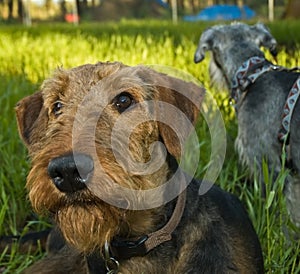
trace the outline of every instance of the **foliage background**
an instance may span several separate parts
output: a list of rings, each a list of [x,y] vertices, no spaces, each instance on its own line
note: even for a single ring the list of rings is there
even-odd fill
[[[300,273],[299,258],[300,244],[289,233],[295,230],[289,221],[285,209],[285,202],[282,195],[283,183],[286,172],[282,172],[274,185],[268,184],[266,198],[261,197],[260,184],[254,179],[249,180],[247,170],[239,166],[233,144],[236,134],[236,120],[226,92],[217,92],[210,88],[208,73],[209,55],[202,64],[193,64],[193,57],[200,34],[210,24],[206,23],[181,23],[174,25],[167,21],[122,21],[118,23],[95,23],[83,24],[78,27],[62,24],[45,24],[29,28],[12,25],[0,25],[0,220],[0,235],[18,235],[48,227],[47,220],[37,216],[32,212],[25,192],[25,180],[29,167],[26,151],[18,136],[13,106],[22,98],[36,91],[44,80],[59,66],[66,68],[99,61],[120,61],[128,65],[147,64],[157,64],[170,66],[189,73],[199,80],[215,97],[222,112],[227,132],[227,154],[223,169],[216,183],[225,189],[238,195],[246,207],[260,238],[265,258],[266,273]],[[300,65],[300,21],[279,21],[268,25],[279,44],[278,64],[289,67]],[[43,256],[41,250],[35,254],[22,254],[16,244],[10,251],[6,249],[0,251],[0,273],[19,273],[35,260]],[[207,126],[201,121],[196,128],[200,137],[201,161],[196,175],[200,178],[205,170],[210,151],[209,145],[210,137]],[[265,175],[267,183],[272,180],[266,170]]]

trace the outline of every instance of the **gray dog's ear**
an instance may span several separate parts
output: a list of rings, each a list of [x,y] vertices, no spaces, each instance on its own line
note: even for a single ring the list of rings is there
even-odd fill
[[[219,38],[219,32],[216,28],[212,27],[205,30],[200,37],[198,46],[194,55],[194,62],[197,63],[201,62],[205,57],[206,50],[207,51],[211,51],[215,45],[217,41],[216,40],[218,36]]]
[[[258,23],[250,27],[251,31],[251,34],[253,39],[258,46],[261,47],[261,46],[267,48],[274,57],[276,57],[277,54],[276,45],[277,47],[277,43],[275,39],[271,34],[269,30],[265,25],[261,23]]]
[[[38,118],[43,105],[43,100],[41,92],[38,92],[32,95],[31,95],[24,98],[18,102],[15,108],[18,128],[20,136],[24,142],[27,146],[31,144],[32,142],[32,133],[34,129],[34,126],[35,122]]]

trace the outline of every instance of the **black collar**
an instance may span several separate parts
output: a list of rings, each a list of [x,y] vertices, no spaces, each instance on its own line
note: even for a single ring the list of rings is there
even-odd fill
[[[119,261],[126,260],[133,257],[140,256],[144,256],[150,251],[161,244],[172,239],[172,234],[178,225],[182,217],[184,211],[186,200],[186,189],[178,196],[175,208],[171,217],[165,226],[158,230],[147,235],[144,235],[138,238],[132,239],[127,239],[115,238],[109,243],[105,243],[104,254],[104,258],[101,257],[99,250],[95,251],[91,254],[86,257],[88,268],[90,273],[106,273],[105,268],[108,272],[112,270],[112,273],[117,273],[119,265]]]
[[[173,231],[175,230],[179,223],[181,219],[185,207],[186,197],[186,189],[178,196],[175,208],[171,217],[165,226],[158,230],[147,235],[144,235],[138,238],[133,239],[129,239],[114,238],[109,247],[110,255],[119,260],[129,259],[129,258],[137,256],[145,256],[148,252],[164,242],[171,240]]]

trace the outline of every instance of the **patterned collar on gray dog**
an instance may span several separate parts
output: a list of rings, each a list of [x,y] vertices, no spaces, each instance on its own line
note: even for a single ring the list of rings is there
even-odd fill
[[[293,112],[300,94],[300,76],[299,76],[296,81],[293,85],[288,95],[286,102],[284,106],[282,118],[281,129],[279,130],[278,137],[279,141],[283,142],[287,142],[290,129],[291,120]]]
[[[235,102],[235,107],[238,111],[237,105],[240,104],[244,96],[246,95],[248,87],[255,82],[257,78],[268,71],[281,70],[294,71],[300,68],[287,69],[283,67],[274,65],[262,57],[254,56],[249,59],[245,62],[242,65],[237,71],[234,76],[232,80],[231,89],[231,97]],[[283,143],[287,143],[289,134],[292,115],[296,104],[300,94],[300,77],[298,77],[296,81],[293,85],[287,97],[286,102],[284,106],[282,118],[281,127],[278,133],[278,137],[279,141]]]
[[[266,59],[262,57],[255,56],[250,58],[245,62],[239,68],[232,79],[231,88],[231,97],[237,105],[241,101],[243,93],[246,93],[249,86],[255,82],[258,77],[267,72],[273,70],[277,70],[281,68],[281,67],[274,65],[266,60]]]

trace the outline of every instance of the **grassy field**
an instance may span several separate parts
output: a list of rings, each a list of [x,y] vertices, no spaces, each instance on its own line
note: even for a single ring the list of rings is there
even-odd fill
[[[25,189],[25,182],[30,163],[28,161],[26,151],[18,136],[14,112],[14,106],[19,99],[36,91],[45,77],[49,77],[55,68],[61,66],[68,68],[87,63],[94,63],[98,61],[120,61],[128,65],[147,64],[167,65],[191,74],[209,89],[208,66],[209,57],[200,65],[193,64],[193,55],[201,32],[208,24],[192,23],[181,23],[174,25],[168,22],[147,21],[147,22],[124,21],[120,23],[99,23],[82,25],[77,27],[62,25],[48,25],[34,26],[30,29],[20,26],[0,26],[0,189],[0,235],[17,235],[47,227],[46,221],[34,215],[30,208]],[[288,232],[293,232],[293,228],[287,217],[282,191],[285,171],[277,179],[275,185],[267,184],[267,195],[265,199],[261,198],[259,181],[247,179],[247,170],[238,166],[236,154],[233,149],[233,144],[236,134],[236,122],[233,109],[229,104],[227,93],[213,93],[222,112],[227,132],[227,151],[225,163],[216,183],[225,189],[238,195],[246,206],[261,241],[264,254],[266,273],[300,273],[299,255],[300,249],[300,242],[288,237]],[[300,23],[292,20],[287,22],[275,22],[269,26],[279,43],[278,63],[288,67],[300,65]],[[19,273],[35,260],[44,255],[41,251],[34,254],[21,254],[15,245],[12,250],[0,252],[0,273]],[[201,160],[197,172],[198,178],[203,175],[209,156],[210,135],[206,124],[202,122],[198,126],[197,130],[201,139]],[[266,182],[271,181],[270,174],[265,173]]]

